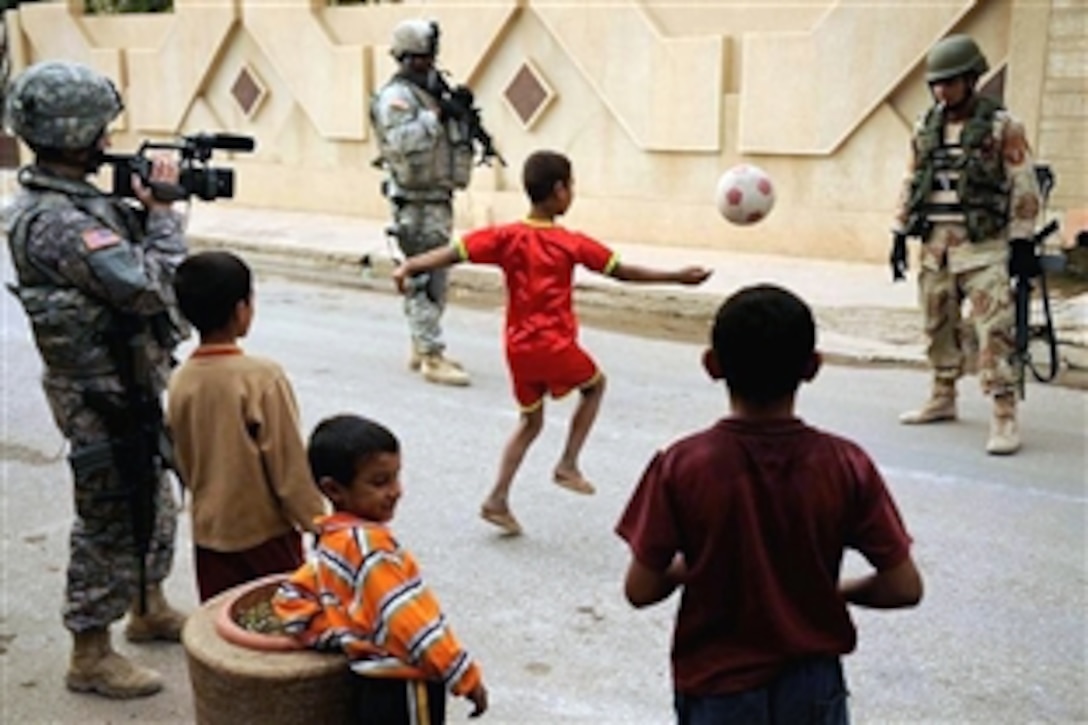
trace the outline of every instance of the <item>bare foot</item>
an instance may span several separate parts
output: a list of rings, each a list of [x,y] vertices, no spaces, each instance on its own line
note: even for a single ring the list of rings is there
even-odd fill
[[[591,495],[595,493],[595,489],[593,485],[583,477],[579,471],[575,470],[562,470],[556,469],[553,476],[553,481],[558,485],[580,494]]]
[[[506,509],[492,508],[486,505],[481,507],[480,514],[481,518],[490,523],[502,529],[504,535],[509,536],[518,536],[522,534],[522,527],[510,511]]]

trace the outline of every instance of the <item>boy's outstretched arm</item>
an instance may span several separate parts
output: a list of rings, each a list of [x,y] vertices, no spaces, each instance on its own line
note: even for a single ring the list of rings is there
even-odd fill
[[[429,271],[453,265],[461,261],[459,254],[456,248],[452,246],[446,246],[433,249],[421,254],[408,258],[394,269],[392,276],[399,292],[405,292],[405,282],[409,277]]]
[[[872,608],[898,608],[915,606],[921,601],[923,594],[922,578],[909,554],[903,562],[887,570],[875,572],[866,576],[842,581],[839,587],[840,593],[849,603]]]
[[[686,573],[686,566],[682,555],[677,554],[664,572],[658,572],[648,567],[632,557],[625,580],[625,595],[631,605],[640,608],[654,604],[666,598],[682,583]]]
[[[712,274],[712,270],[699,266],[689,266],[674,270],[664,270],[628,264],[620,262],[611,270],[611,276],[621,281],[628,282],[662,282],[677,283],[685,285],[699,285]]]

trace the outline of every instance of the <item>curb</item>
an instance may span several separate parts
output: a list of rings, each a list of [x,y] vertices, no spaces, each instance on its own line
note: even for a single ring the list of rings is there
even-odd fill
[[[575,280],[575,294],[582,323],[592,326],[678,341],[704,343],[712,320],[721,300],[720,295],[691,290],[666,290],[635,287],[590,276],[591,281]],[[256,243],[220,235],[192,234],[188,237],[191,249],[228,249],[244,255],[249,263],[263,273],[311,283],[327,284],[397,295],[389,278],[395,265],[392,256],[325,251],[286,242],[271,241]],[[823,322],[824,312],[816,308],[814,313],[821,328],[821,350],[828,360],[842,363],[921,367],[925,365],[921,337],[899,345],[828,329]],[[495,270],[464,265],[456,268],[450,273],[450,299],[456,303],[474,307],[493,308],[501,303],[505,293],[500,274]],[[639,317],[644,325],[624,324],[616,319],[618,311]],[[913,324],[916,312],[883,310],[882,314],[908,315]]]
[[[702,291],[646,289],[591,276],[575,281],[575,298],[582,324],[626,333],[704,345],[708,330],[722,297]],[[314,284],[325,284],[388,294],[398,294],[389,279],[396,261],[389,255],[370,252],[360,254],[323,250],[288,240],[269,240],[256,243],[222,235],[198,233],[187,235],[192,249],[229,249],[243,255],[258,272]],[[813,308],[819,330],[819,347],[826,361],[838,364],[926,369],[925,346],[917,310],[840,308]],[[498,270],[462,265],[450,272],[450,300],[457,304],[490,310],[502,304],[505,291]],[[1078,324],[1058,329],[1062,367],[1051,385],[1088,390],[1088,338]],[[871,331],[876,324],[882,334],[858,335],[858,331]],[[1075,303],[1072,310],[1074,322],[1079,313]],[[879,323],[871,318],[879,314]]]

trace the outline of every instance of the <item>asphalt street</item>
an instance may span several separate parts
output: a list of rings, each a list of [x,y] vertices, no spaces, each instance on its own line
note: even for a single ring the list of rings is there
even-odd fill
[[[406,370],[407,339],[398,299],[389,294],[309,285],[263,276],[258,280],[257,322],[245,348],[283,363],[297,391],[306,431],[326,415],[350,410],[383,421],[402,439],[406,494],[393,525],[403,543],[414,551],[457,633],[483,664],[493,707],[482,723],[670,723],[668,645],[676,598],[644,611],[632,611],[620,593],[627,552],[611,529],[653,450],[725,413],[725,393],[701,375],[698,346],[585,329],[584,340],[609,375],[609,389],[583,465],[600,490],[596,497],[578,497],[551,484],[549,473],[559,452],[571,401],[550,404],[544,433],[530,452],[514,488],[513,505],[527,531],[522,539],[502,539],[475,516],[515,416],[502,361],[499,310],[454,308],[445,317],[451,351],[475,376],[472,387],[457,390],[428,385]],[[1024,451],[1001,460],[983,454],[988,410],[972,378],[963,385],[961,422],[905,429],[894,419],[926,391],[926,375],[917,369],[828,366],[800,397],[800,414],[809,422],[852,437],[873,453],[900,504],[927,584],[926,598],[918,609],[894,613],[854,610],[861,635],[858,651],[846,659],[855,722],[982,723],[1075,722],[1086,721],[1086,622],[1086,394],[1079,390],[1033,385],[1023,411]],[[2,295],[0,315],[3,429],[0,438],[0,723],[188,722],[193,713],[181,647],[118,645],[169,676],[167,691],[143,701],[116,702],[68,693],[61,684],[69,642],[59,618],[71,502],[63,447],[37,383],[39,364],[22,314],[11,295]],[[196,606],[187,524],[183,521],[169,594],[185,608]],[[467,703],[451,702],[451,721],[466,722]],[[849,557],[847,570],[860,570],[862,562]]]

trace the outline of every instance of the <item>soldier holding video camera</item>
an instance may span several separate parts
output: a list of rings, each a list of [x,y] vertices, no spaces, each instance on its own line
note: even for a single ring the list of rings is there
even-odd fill
[[[162,689],[161,676],[124,658],[112,649],[109,628],[130,609],[125,635],[130,641],[178,640],[184,617],[166,602],[161,586],[173,563],[177,507],[164,471],[168,458],[157,408],[175,347],[181,338],[171,287],[174,271],[187,253],[180,214],[151,194],[151,185],[178,183],[179,164],[166,156],[151,156],[145,179],[130,180],[138,205],[103,193],[86,178],[100,167],[109,144],[107,126],[124,108],[113,82],[86,66],[71,62],[47,61],[29,67],[13,82],[6,100],[7,125],[34,151],[34,162],[18,171],[20,190],[7,214],[7,234],[18,282],[10,287],[27,312],[44,367],[43,387],[57,425],[69,444],[74,483],[75,520],[71,529],[63,622],[75,639],[66,680],[69,689],[119,698],[145,697]]]

